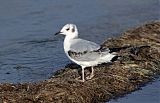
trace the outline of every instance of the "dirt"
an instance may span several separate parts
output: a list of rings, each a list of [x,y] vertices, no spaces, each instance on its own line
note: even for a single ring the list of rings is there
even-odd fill
[[[105,41],[102,45],[103,49],[107,47],[114,49],[112,50],[117,50],[119,56],[118,60],[114,61],[113,63],[103,64],[99,65],[95,67],[95,75],[93,79],[85,81],[84,83],[76,80],[80,78],[80,71],[81,71],[80,67],[75,64],[68,64],[65,68],[58,71],[54,73],[53,77],[52,77],[47,80],[35,83],[13,84],[5,83],[7,84],[0,84],[0,103],[95,103],[108,101],[113,98],[124,96],[126,94],[136,90],[145,85],[159,76],[160,72],[160,21],[154,21],[156,22],[149,23],[129,30],[123,33],[121,37],[110,39]],[[85,68],[85,75],[89,75],[90,71],[90,68]]]

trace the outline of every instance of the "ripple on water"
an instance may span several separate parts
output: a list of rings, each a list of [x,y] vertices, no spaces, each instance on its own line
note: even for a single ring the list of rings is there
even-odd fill
[[[15,81],[22,82],[27,80],[30,81],[43,80],[41,79],[47,78],[51,75],[54,70],[54,62],[56,59],[58,63],[59,61],[59,57],[57,56],[61,56],[61,53],[60,53],[55,56],[54,56],[57,52],[59,50],[54,50],[55,46],[57,46],[52,43],[57,41],[52,39],[47,38],[47,39],[38,40],[20,41],[15,42],[7,46],[0,50],[0,71],[4,71],[2,72],[0,72],[0,81],[5,82],[8,80],[13,82]],[[14,78],[14,80],[12,79],[8,79],[10,78]],[[28,77],[26,76],[31,75]],[[20,78],[22,79],[17,79]]]

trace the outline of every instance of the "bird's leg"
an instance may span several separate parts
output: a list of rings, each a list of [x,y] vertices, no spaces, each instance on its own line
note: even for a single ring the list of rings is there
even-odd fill
[[[85,81],[84,72],[85,67],[82,66],[81,69],[82,69],[81,72],[82,73],[81,76],[82,79],[80,81],[79,77],[75,79],[78,81],[83,82]]]
[[[86,81],[85,80],[84,75],[84,67],[82,65],[82,82]]]
[[[90,78],[94,77],[94,69],[92,65],[91,69],[91,73]]]
[[[88,79],[92,79],[94,76],[94,69],[92,65],[91,69],[91,73],[89,77],[85,77]]]

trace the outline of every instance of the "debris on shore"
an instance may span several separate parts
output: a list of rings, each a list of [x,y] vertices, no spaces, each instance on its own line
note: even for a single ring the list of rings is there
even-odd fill
[[[35,83],[11,84],[7,83],[3,84],[0,84],[0,103],[59,103],[93,103],[109,101],[111,99],[122,96],[138,89],[142,86],[153,80],[160,74],[160,21],[156,21],[151,23],[140,26],[129,30],[123,33],[121,37],[110,39],[104,42],[102,45],[104,48],[107,47],[117,50],[118,54],[121,57],[116,61],[112,63],[98,65],[95,69],[95,75],[93,79],[85,81],[86,82],[81,82],[77,80],[81,76],[79,73],[80,67],[74,64],[67,65],[65,69],[60,70],[54,73],[54,76],[47,80]],[[85,73],[89,76],[90,68],[86,68]]]

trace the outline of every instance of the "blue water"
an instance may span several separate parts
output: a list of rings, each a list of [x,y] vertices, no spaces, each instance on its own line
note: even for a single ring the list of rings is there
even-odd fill
[[[14,83],[23,82],[33,82],[42,80],[46,79],[51,76],[54,71],[63,67],[70,62],[64,53],[63,48],[63,37],[55,37],[53,34],[61,29],[61,27],[67,23],[75,23],[78,27],[80,33],[80,37],[89,40],[93,41],[97,43],[101,43],[108,38],[120,36],[120,32],[121,33],[132,27],[146,23],[152,21],[160,19],[160,5],[159,0],[87,0],[83,1],[77,0],[0,0],[0,82],[10,82]]]

